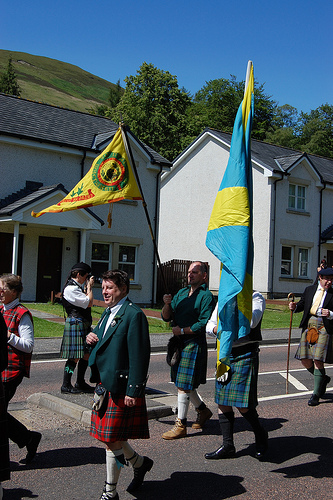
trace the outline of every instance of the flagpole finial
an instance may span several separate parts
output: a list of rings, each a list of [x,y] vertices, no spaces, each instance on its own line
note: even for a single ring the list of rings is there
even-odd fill
[[[244,95],[245,95],[248,84],[250,78],[251,70],[253,67],[253,63],[250,59],[248,62],[246,76],[245,86]]]

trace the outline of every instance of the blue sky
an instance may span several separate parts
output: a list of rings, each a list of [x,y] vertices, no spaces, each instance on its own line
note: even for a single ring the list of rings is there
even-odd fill
[[[231,73],[239,80],[245,80],[248,59],[253,61],[255,78],[265,86],[265,92],[281,105],[290,104],[298,109],[307,112],[327,102],[333,104],[332,36],[333,0],[282,0],[278,2],[255,0],[200,0],[128,0],[123,2],[111,0],[59,0],[53,3],[42,0],[15,0],[15,11],[9,2],[3,2],[1,9],[0,36],[0,48],[53,58],[76,65],[85,70],[114,83],[136,73],[143,62],[152,63],[157,67],[177,76],[179,86],[185,88],[193,94],[204,86],[206,81],[219,78],[230,78]]]

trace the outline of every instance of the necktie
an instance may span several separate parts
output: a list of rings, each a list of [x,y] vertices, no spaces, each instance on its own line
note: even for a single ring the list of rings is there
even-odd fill
[[[318,293],[316,298],[311,307],[310,312],[311,315],[316,315],[318,309],[322,300],[324,293],[325,290],[321,288],[321,289]]]
[[[101,333],[104,334],[104,331],[109,317],[111,312],[109,307],[105,311],[105,313],[98,328]]]

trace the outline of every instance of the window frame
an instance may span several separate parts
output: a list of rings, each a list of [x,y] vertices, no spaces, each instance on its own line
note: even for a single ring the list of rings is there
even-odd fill
[[[112,268],[112,259],[113,243],[111,243],[100,241],[92,241],[91,250],[91,263],[92,273],[93,271],[93,266],[95,262],[101,264],[106,264],[106,268],[105,271],[106,271]],[[95,259],[93,256],[93,246],[96,245],[104,245],[108,246],[109,256],[108,260],[100,259]],[[98,283],[102,283],[102,278],[101,280],[100,276],[95,276],[95,282]]]
[[[122,270],[122,266],[133,266],[134,270],[133,277],[133,279],[130,278],[130,283],[133,284],[139,283],[138,282],[138,245],[123,243],[119,243],[118,254],[118,268]],[[134,262],[120,260],[121,247],[125,247],[134,248],[135,251],[134,256]]]
[[[283,244],[281,247],[281,264],[280,269],[281,267],[281,272],[280,272],[282,277],[291,277],[293,276],[294,248],[292,245],[287,245]],[[289,259],[283,259],[283,248],[287,248],[290,249],[291,253],[290,261]],[[290,266],[290,273],[282,273],[283,265],[284,262],[288,262]]]
[[[306,211],[307,191],[307,186],[302,184],[299,184],[294,182],[290,182],[289,184],[288,193],[288,209],[297,211],[304,212]],[[292,187],[296,188],[294,193],[290,192]],[[291,202],[292,198],[294,201],[294,206],[292,206]],[[302,193],[298,192],[300,191],[304,192]],[[303,206],[300,207],[299,204]]]

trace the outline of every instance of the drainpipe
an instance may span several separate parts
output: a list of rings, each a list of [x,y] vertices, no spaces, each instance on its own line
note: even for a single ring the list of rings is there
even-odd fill
[[[78,233],[78,262],[82,262],[81,261],[85,262],[86,242],[86,230],[84,230],[80,229]],[[86,157],[86,150],[83,151],[83,156],[80,163],[81,169],[81,175],[80,179],[84,178],[84,165]]]
[[[84,150],[83,155],[83,156],[80,163],[81,167],[81,176],[80,178],[82,179],[84,175],[84,166],[86,155],[86,150]]]
[[[324,186],[323,187],[320,191],[320,203],[319,222],[319,236],[318,251],[318,255],[317,262],[319,263],[321,259],[320,259],[321,241],[322,223],[322,193],[325,188],[326,188],[326,184],[327,183],[323,182]]]
[[[277,212],[276,205],[277,199],[276,190],[277,190],[276,186],[277,182],[282,181],[284,176],[283,172],[282,175],[280,179],[276,179],[274,182],[274,205],[273,226],[273,230],[272,251],[272,260],[271,271],[270,280],[269,284],[268,291],[269,298],[273,298],[273,289],[274,277],[275,255],[275,242],[276,220],[276,210]]]
[[[162,173],[162,166],[160,166],[160,170],[156,177],[156,182],[155,203],[155,216],[154,229],[154,233],[156,244],[157,246],[157,230],[158,226],[159,208],[159,191],[160,177]],[[155,273],[156,265],[156,251],[154,246],[153,264],[152,283],[152,290],[151,305],[153,306],[155,302],[155,281],[156,271]]]
[[[18,254],[19,234],[19,222],[15,222],[14,227],[13,240],[13,244],[12,263],[12,274],[17,274],[18,262]]]

